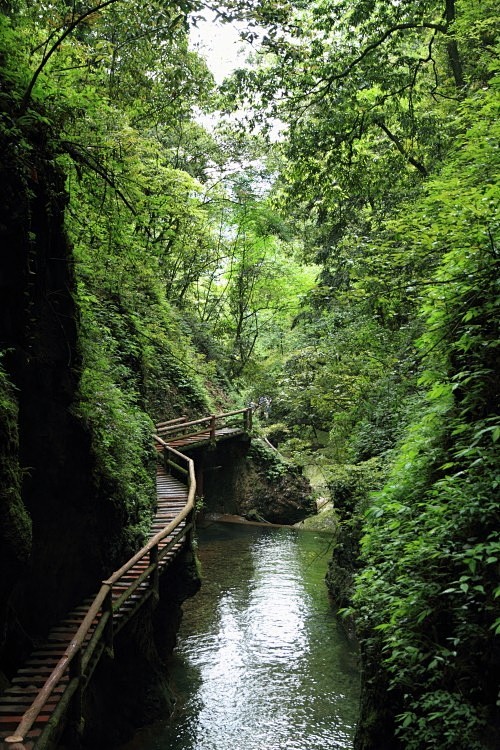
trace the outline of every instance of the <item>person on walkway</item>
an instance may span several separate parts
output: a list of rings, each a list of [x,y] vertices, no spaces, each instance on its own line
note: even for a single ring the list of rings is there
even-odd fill
[[[269,418],[270,411],[272,400],[269,396],[261,396],[258,400],[258,408],[259,412],[263,415],[265,419]]]

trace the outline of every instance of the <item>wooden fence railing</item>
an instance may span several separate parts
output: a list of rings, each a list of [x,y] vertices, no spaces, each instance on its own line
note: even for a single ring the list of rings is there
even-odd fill
[[[157,424],[157,435],[170,440],[182,437],[184,438],[208,435],[211,441],[216,441],[216,431],[221,427],[227,427],[231,424],[231,420],[236,424],[235,417],[242,417],[241,429],[248,432],[252,429],[252,416],[253,412],[252,408],[246,408],[218,414],[213,414],[207,417],[189,421],[182,421],[186,418],[180,418]],[[187,431],[193,427],[203,427],[203,429],[192,432]]]
[[[81,718],[81,704],[83,692],[102,654],[112,652],[114,634],[152,594],[158,593],[158,574],[162,561],[175,544],[182,540],[192,528],[195,502],[196,483],[193,460],[167,445],[160,436],[155,435],[155,439],[163,448],[166,463],[187,477],[188,491],[186,504],[180,513],[163,529],[148,541],[146,545],[118,570],[103,582],[75,635],[69,643],[59,661],[31,705],[24,714],[14,733],[3,741],[10,750],[26,750],[25,739],[56,689],[65,687],[45,729],[36,742],[36,750],[43,750],[49,741],[52,730],[69,711],[73,710],[73,715]],[[143,590],[136,606],[120,621],[119,614],[141,586]],[[144,560],[148,562],[144,570],[131,581],[124,578],[136,564]],[[69,681],[63,681],[63,677],[69,673]],[[121,593],[116,596],[117,588]]]

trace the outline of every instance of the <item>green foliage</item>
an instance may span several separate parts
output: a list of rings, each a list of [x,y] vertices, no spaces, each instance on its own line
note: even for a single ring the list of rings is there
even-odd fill
[[[492,722],[495,703],[494,669],[487,656],[493,650],[500,623],[496,573],[500,551],[498,490],[500,461],[497,358],[500,341],[499,262],[497,249],[499,192],[491,177],[498,168],[498,122],[493,120],[494,88],[475,97],[462,111],[481,111],[483,117],[471,126],[446,166],[428,185],[425,198],[414,209],[422,243],[429,245],[438,237],[450,247],[437,271],[424,308],[427,326],[421,344],[428,368],[421,381],[429,390],[424,414],[415,422],[397,459],[387,485],[367,512],[363,552],[365,568],[358,576],[355,607],[361,634],[368,648],[371,641],[379,642],[392,690],[401,708],[396,732],[405,748],[428,746],[453,749],[486,747],[481,739],[483,729]]]
[[[342,516],[350,516],[355,513],[362,514],[366,509],[372,492],[380,488],[385,477],[385,465],[379,456],[360,463],[351,465],[343,464],[331,467],[331,472],[328,482],[328,487],[335,507],[340,511]]]
[[[435,747],[452,750],[496,746],[487,736],[496,719],[499,612],[497,583],[499,506],[498,501],[500,426],[498,408],[499,285],[498,16],[493,3],[421,1],[414,3],[320,1],[309,3],[243,5],[255,23],[269,14],[274,26],[263,41],[263,65],[236,73],[225,88],[230,95],[254,101],[253,121],[274,113],[289,125],[275,201],[293,216],[303,235],[304,256],[322,266],[317,285],[282,345],[282,356],[269,355],[269,370],[256,386],[273,396],[273,413],[288,448],[306,460],[317,451],[339,463],[330,485],[349,515],[352,532],[336,555],[344,589],[358,529],[356,510],[368,504],[364,526],[362,569],[358,576],[353,608],[373,684],[365,683],[366,706],[390,685],[391,707],[361,714],[361,732],[385,737],[397,712],[395,741],[405,748]],[[370,493],[392,460],[395,464],[383,490],[371,502]],[[364,472],[373,461],[382,469],[375,477]]]
[[[410,710],[397,717],[402,727],[397,731],[397,735],[402,737],[406,748],[410,750],[418,750],[422,745],[430,747],[436,746],[436,736],[443,737],[441,747],[454,748],[467,747],[473,750],[480,750],[485,746],[473,738],[480,728],[480,722],[477,715],[469,704],[464,704],[463,698],[460,692],[438,690],[423,696],[415,707],[417,711],[424,709],[424,715],[419,718],[417,714],[412,711],[413,706],[410,702]],[[444,653],[440,658],[441,664],[449,659],[451,653]],[[406,731],[409,726],[414,727],[411,736]],[[412,655],[413,658],[418,657],[417,653]],[[443,732],[439,725],[445,727]],[[418,730],[418,736],[413,733]]]
[[[84,366],[80,386],[79,416],[83,418],[92,438],[92,449],[94,460],[94,480],[97,494],[101,502],[110,503],[129,540],[125,550],[129,551],[144,541],[156,499],[154,472],[150,470],[154,464],[151,442],[152,424],[149,418],[140,410],[126,381],[126,369],[116,356],[117,341],[111,336],[109,328],[104,328],[98,324],[97,317],[87,308],[82,323],[82,337]]]
[[[41,7],[20,0],[8,17],[0,15],[4,91],[0,132],[17,144],[10,162],[26,181],[37,179],[32,155],[41,139],[67,175],[66,229],[73,247],[76,274],[82,362],[79,404],[74,407],[91,437],[95,489],[103,523],[109,523],[113,558],[127,554],[143,541],[155,502],[154,461],[151,444],[152,422],[146,411],[157,419],[209,410],[212,401],[205,385],[214,371],[191,346],[189,328],[167,298],[168,291],[174,299],[184,281],[182,260],[188,234],[197,238],[186,266],[195,257],[206,231],[199,181],[176,167],[184,148],[183,129],[189,130],[194,106],[207,106],[213,81],[203,62],[188,49],[182,10],[161,3],[111,2],[92,9],[90,4],[69,9],[66,3],[56,0]],[[202,173],[207,163],[201,161],[183,154],[193,170]],[[169,241],[175,244],[169,256]]]
[[[253,95],[253,123],[272,114],[285,123],[287,142],[270,150],[277,183],[264,199],[258,175],[269,181],[269,170],[240,165],[264,160],[263,142],[226,129],[212,135],[194,121],[195,108],[214,108],[212,76],[187,45],[185,20],[191,4],[112,2],[91,15],[86,5],[77,18],[62,0],[39,5],[18,0],[0,26],[7,89],[0,133],[17,136],[22,170],[30,171],[30,145],[42,121],[68,182],[67,230],[74,247],[83,362],[79,412],[91,432],[96,485],[132,538],[140,535],[154,500],[149,419],[200,413],[225,398],[221,388],[230,374],[252,399],[268,394],[283,448],[306,464],[318,452],[336,502],[350,518],[351,537],[344,537],[338,557],[352,562],[364,508],[363,570],[359,572],[353,606],[365,655],[380,654],[380,684],[389,683],[400,747],[462,750],[483,747],[482,730],[494,719],[496,639],[500,626],[498,607],[500,421],[498,413],[499,230],[498,19],[494,2],[428,0],[406,3],[377,0],[226,2],[227,13],[243,16],[251,26],[266,24],[260,66],[237,72],[225,86],[226,102]],[[270,481],[279,488],[290,467],[254,440],[251,453]],[[15,416],[11,393],[1,403],[9,425]],[[338,586],[350,587],[347,563]],[[385,487],[371,499],[394,463]]]
[[[81,382],[81,400],[79,411],[91,431],[97,490],[100,496],[113,504],[126,528],[129,550],[143,540],[155,501],[154,462],[151,439],[153,424],[147,413],[161,417],[177,416],[181,413],[197,413],[209,411],[210,399],[203,381],[210,373],[203,360],[191,347],[189,333],[183,326],[182,320],[167,301],[162,287],[153,277],[150,269],[130,255],[115,255],[115,264],[125,263],[120,274],[106,277],[100,275],[101,258],[88,253],[85,245],[80,243],[74,248],[78,260],[79,290],[78,299],[81,317],[81,343],[84,365]]]
[[[253,440],[249,449],[248,456],[263,473],[266,478],[269,482],[275,482],[285,477],[293,470],[293,466],[288,462],[278,453],[270,449],[262,442],[258,440]]]
[[[402,439],[406,428],[420,405],[418,393],[413,393],[414,384],[410,378],[398,378],[396,373],[389,377],[382,379],[372,388],[369,399],[361,402],[355,414],[354,428],[349,438],[349,445],[354,459],[358,461],[364,461],[373,456],[387,456],[390,462],[390,453]]]

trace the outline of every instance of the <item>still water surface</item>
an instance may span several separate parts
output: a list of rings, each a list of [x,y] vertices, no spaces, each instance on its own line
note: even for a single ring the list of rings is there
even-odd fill
[[[178,701],[174,718],[141,731],[127,748],[145,750],[326,750],[351,748],[358,702],[358,674],[356,653],[336,621],[323,580],[330,554],[328,536],[291,529],[271,529],[225,524],[213,524],[199,532],[199,552],[203,573],[203,584],[199,593],[184,605],[184,616],[172,668]]]

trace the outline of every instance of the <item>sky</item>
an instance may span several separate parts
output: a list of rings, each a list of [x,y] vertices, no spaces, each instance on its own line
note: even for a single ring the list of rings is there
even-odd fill
[[[216,22],[207,15],[207,19],[199,22],[197,27],[190,26],[190,45],[205,58],[210,69],[213,74],[217,84],[220,84],[227,75],[238,66],[242,66],[249,48],[240,39],[238,29],[243,27],[235,22],[227,24]]]
[[[235,68],[244,67],[249,54],[253,48],[241,39],[238,33],[246,27],[242,22],[221,23],[214,20],[215,14],[210,15],[207,10],[205,21],[199,20],[196,27],[191,24],[189,34],[190,46],[204,58],[218,86]],[[220,121],[220,116],[216,114],[199,113],[197,121],[211,133]],[[279,122],[273,120],[274,126],[271,131],[271,140],[280,140],[283,128]],[[256,191],[260,189],[264,192],[268,191],[270,185],[267,180],[263,180],[259,184],[255,183],[254,187]],[[230,166],[230,170],[241,171],[241,162]],[[257,160],[253,162],[248,162],[248,166],[261,167],[261,161]],[[237,114],[229,115],[224,117],[237,119]]]

